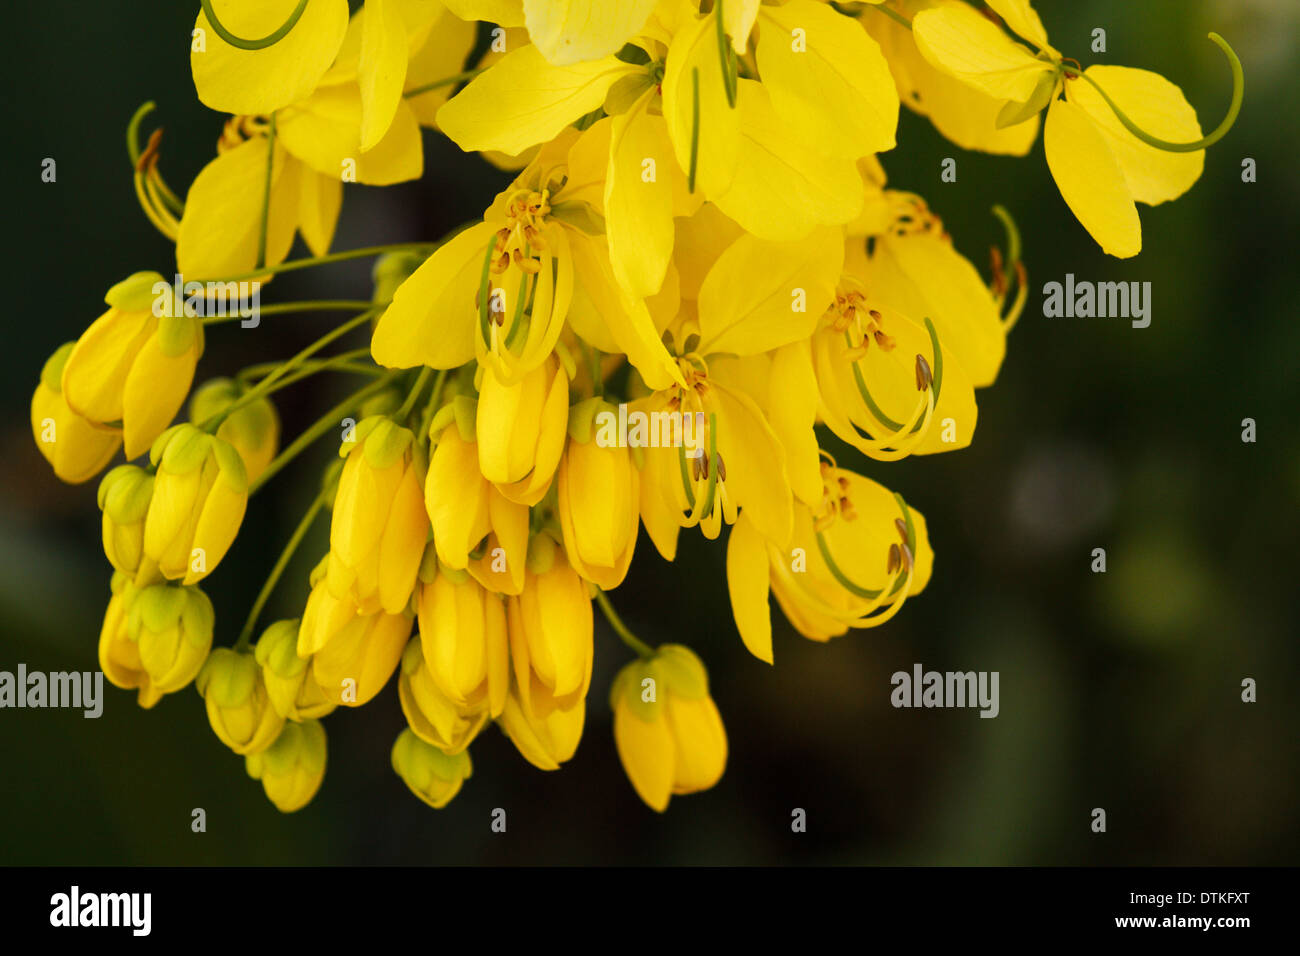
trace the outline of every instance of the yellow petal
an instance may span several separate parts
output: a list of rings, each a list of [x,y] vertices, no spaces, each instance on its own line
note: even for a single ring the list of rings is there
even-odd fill
[[[138,352],[157,327],[157,320],[148,312],[127,312],[112,307],[93,322],[81,335],[65,363],[60,387],[64,399],[75,413],[95,423],[119,422],[123,417],[123,394],[127,377]]]
[[[412,90],[462,72],[465,68],[465,61],[475,44],[476,30],[474,24],[450,15],[439,18],[426,41],[411,58],[407,67],[405,89]],[[435,126],[437,112],[456,89],[456,83],[447,83],[423,93],[405,98],[422,126]]]
[[[177,356],[169,357],[162,352],[159,335],[153,335],[144,345],[126,377],[123,396],[123,418],[125,453],[129,460],[144,453],[175,417],[189,391],[197,361],[197,349],[191,349]]]
[[[440,0],[459,19],[470,21],[484,21],[498,24],[504,27],[523,27],[525,22],[523,8],[521,0]]]
[[[615,277],[624,289],[639,299],[653,295],[660,290],[672,253],[673,238],[672,189],[674,162],[663,117],[649,114],[649,105],[658,92],[652,87],[627,111],[611,119],[608,167],[604,191],[604,202],[610,258]]]
[[[279,140],[287,150],[321,175],[372,185],[387,185],[421,177],[423,170],[423,153],[418,122],[408,103],[399,102],[391,124],[380,141],[363,154],[361,147],[362,100],[358,87],[351,84],[338,84],[320,88],[310,98],[282,111],[277,118]]]
[[[456,368],[473,358],[478,316],[475,301],[487,246],[495,232],[494,225],[483,223],[462,232],[440,248],[402,284],[377,324],[371,345],[372,356],[378,364],[391,368],[406,368],[422,365],[438,368]]]
[[[785,449],[787,470],[791,488],[795,495],[812,507],[820,504],[822,493],[819,446],[813,429],[817,412],[817,383],[807,342],[795,342],[774,352],[769,372],[769,394],[766,411],[769,422]]]
[[[727,741],[720,715],[712,698],[707,696],[694,700],[687,700],[672,694],[667,701],[668,720],[677,744],[673,790],[674,794],[687,794],[707,789],[715,785],[724,772],[727,754]]]
[[[724,28],[727,35],[731,38],[733,47],[738,55],[745,55],[751,30],[759,12],[761,0],[719,0],[722,5]]]
[[[590,329],[599,341],[610,338],[618,351],[623,351],[651,389],[663,388],[674,382],[681,382],[681,373],[676,362],[667,351],[644,302],[624,292],[614,278],[605,243],[580,235],[575,231],[570,233],[573,268],[576,281],[568,320],[581,337]]]
[[[762,413],[750,397],[714,382],[710,391],[710,409],[717,411],[718,445],[727,473],[726,483],[733,498],[749,515],[760,532],[771,541],[785,543],[791,531],[792,513],[792,494],[786,475],[784,449]]]
[[[1135,201],[1155,205],[1178,198],[1198,180],[1204,168],[1205,150],[1183,153],[1164,151],[1144,143],[1124,128],[1093,86],[1085,80],[1072,80],[1067,85],[1068,100],[1086,112],[1101,133],[1123,173],[1130,194]],[[1118,66],[1093,66],[1086,71],[1137,126],[1153,136],[1171,142],[1195,142],[1203,136],[1196,114],[1179,88],[1157,73]]]
[[[313,255],[320,256],[327,254],[331,245],[342,203],[342,181],[336,177],[322,175],[312,170],[303,168],[300,173],[300,197],[298,205],[299,230]]]
[[[769,92],[774,109],[789,126],[793,135],[829,155],[854,158],[870,153],[882,152],[894,148],[900,102],[893,79],[878,45],[855,20],[834,11],[828,5],[807,0],[792,0],[784,5],[764,7],[762,25],[756,54],[764,88]]]
[[[743,147],[731,183],[720,192],[704,181],[705,194],[726,214],[759,239],[790,240],[806,237],[817,225],[841,225],[855,219],[863,204],[863,184],[854,159],[825,157],[809,150],[774,111],[765,87],[754,81],[739,79],[737,112],[741,120]],[[708,153],[710,165],[715,157]]]
[[[805,239],[789,242],[770,242],[744,234],[721,255],[705,279],[699,294],[701,351],[752,355],[809,337],[834,297],[843,262],[844,245],[840,230],[828,227],[815,230]]]
[[[191,67],[199,100],[215,111],[239,114],[268,114],[309,96],[330,66],[342,43],[349,17],[347,0],[311,0],[293,28],[278,42],[261,50],[245,51],[229,45],[216,34],[204,13],[199,12],[194,29],[203,31],[203,51],[191,47]],[[244,39],[260,39],[278,28],[296,8],[299,0],[215,0],[214,11],[228,31]]]
[[[363,20],[358,73],[362,110],[360,149],[364,152],[374,147],[382,138],[391,124],[402,98],[407,64],[407,30],[398,1],[393,0],[367,0],[361,15]]]
[[[653,809],[660,812],[666,809],[671,795],[674,774],[675,748],[672,736],[666,720],[644,721],[624,707],[616,707],[614,719],[614,734],[617,751],[628,778],[640,798]],[[663,703],[651,705],[656,708],[663,707]]]
[[[966,4],[955,4],[940,8],[920,11],[913,19],[913,35],[919,51],[933,66],[998,100],[1027,101],[1034,92],[1042,73],[1053,68],[1046,62],[1038,59],[1027,48],[1011,39],[995,24]]]
[[[999,314],[989,291],[972,264],[952,247],[951,242],[931,235],[879,237],[865,274],[872,297],[910,317],[930,317],[945,349],[958,359],[976,387],[991,385],[996,378],[1006,351],[1006,336]]]
[[[675,220],[674,259],[679,275],[681,296],[686,299],[697,299],[705,277],[721,253],[743,234],[743,230],[714,204],[706,203],[690,216]]]
[[[535,45],[529,45],[508,53],[442,107],[437,114],[437,125],[465,151],[494,150],[514,155],[535,144],[551,140],[575,120],[601,106],[610,87],[617,79],[638,69],[611,56],[563,67],[549,64]]]
[[[1047,162],[1062,196],[1079,221],[1106,253],[1121,258],[1133,257],[1141,251],[1141,223],[1123,172],[1104,135],[1082,108],[1067,101],[1057,100],[1050,106],[1045,126],[1044,145]]]
[[[986,0],[988,6],[996,12],[1013,32],[1032,43],[1037,47],[1054,53],[1048,42],[1047,34],[1038,15],[1028,0]]]
[[[756,657],[768,663],[773,663],[771,620],[769,605],[769,574],[766,542],[748,517],[746,512],[742,512],[732,529],[728,543],[726,563],[728,588],[733,613],[739,633],[747,649]]]
[[[679,165],[684,170],[690,170],[693,132],[698,129],[696,185],[709,197],[728,188],[741,158],[740,113],[728,104],[717,42],[715,21],[710,17],[700,17],[682,27],[676,35],[669,50],[661,85],[663,112]],[[698,118],[695,109],[696,74],[698,78]]]
[[[606,0],[523,0],[525,22],[531,39],[547,60],[556,65],[567,65],[599,58],[616,52],[640,30],[656,5],[657,0],[623,0],[615,4]]]
[[[176,247],[178,271],[187,279],[204,279],[248,272],[256,268],[262,220],[262,210],[266,186],[268,139],[259,136],[217,156],[200,171],[187,195]],[[271,165],[271,187],[266,248],[266,264],[278,264],[288,255],[298,218],[299,186],[299,164],[277,145]]]

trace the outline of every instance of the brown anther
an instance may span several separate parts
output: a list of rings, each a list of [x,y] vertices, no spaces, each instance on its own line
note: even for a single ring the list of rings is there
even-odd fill
[[[726,470],[724,462],[720,452],[716,453],[716,464],[718,476],[718,480],[724,482],[726,481]]]
[[[918,391],[923,391],[931,386],[933,381],[933,376],[929,364],[922,354],[917,353],[915,369],[916,373],[916,385]]]
[[[494,258],[490,271],[494,274],[499,274],[505,272],[510,263],[510,257],[508,252],[503,252]]]
[[[513,258],[514,264],[524,272],[529,274],[536,275],[540,270],[540,263],[534,259],[524,257],[521,250],[517,248],[513,250]]]
[[[887,561],[887,573],[892,575],[897,572],[901,565],[901,554],[899,545],[892,543],[889,547]]]
[[[913,567],[913,556],[909,546],[905,544],[901,546],[902,560],[902,566],[904,571],[910,574]]]
[[[699,469],[699,477],[707,481],[709,477],[709,469],[710,465],[708,456],[701,450],[696,459]]]
[[[906,545],[908,541],[907,525],[902,518],[896,518],[894,521],[894,525],[902,539],[904,545]]]
[[[837,483],[842,492],[846,492],[850,489],[850,481],[845,476],[838,476]]]
[[[869,311],[870,317],[877,322],[881,322],[883,318],[881,314],[878,310],[873,309]]]
[[[141,153],[136,167],[137,171],[144,172],[157,162],[162,134],[162,129],[158,128],[152,132],[145,148]]]
[[[891,337],[887,335],[882,331],[877,330],[873,333],[873,337],[879,347],[884,351],[892,351],[895,346],[895,340]]]

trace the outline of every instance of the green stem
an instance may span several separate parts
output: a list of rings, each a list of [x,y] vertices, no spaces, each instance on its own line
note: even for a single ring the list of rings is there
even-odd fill
[[[253,494],[307,447],[333,427],[338,427],[340,417],[358,406],[368,398],[388,386],[399,373],[394,371],[386,373],[384,377],[373,382],[351,394],[328,411],[280,453],[250,486],[249,493]]]
[[[354,360],[369,356],[371,350],[367,347],[340,353],[332,357],[303,363],[294,374],[295,377],[304,377],[317,372],[330,370],[350,372],[375,376],[386,374],[385,370],[374,365],[355,362]],[[247,388],[254,379],[261,379],[280,368],[283,361],[272,361],[247,367],[240,371],[235,378]]]
[[[292,260],[275,265],[224,277],[196,280],[204,283],[241,281],[260,278],[268,274],[276,274],[354,259],[380,255],[391,252],[433,249],[437,243],[427,242],[407,242],[361,248],[315,257]]]
[[[611,627],[622,641],[644,659],[655,657],[655,649],[639,639],[628,629],[612,606],[603,590],[597,589],[595,593],[595,600],[600,607]]]
[[[1006,209],[1001,204],[992,206],[992,212],[1002,223],[1006,232],[1008,246],[1007,265],[1012,266],[1020,260],[1021,246],[1021,240],[1018,228],[1014,220]]]
[[[315,341],[281,365],[279,371],[273,372],[221,412],[215,414],[199,427],[211,433],[231,414],[238,409],[271,393],[278,381],[301,365],[303,361],[328,344],[351,331],[370,319],[376,310],[372,309],[349,320]]]
[[[321,300],[317,301],[304,301],[281,303],[260,307],[258,312],[261,316],[330,310],[347,311],[367,310],[374,306],[374,302],[358,300]],[[204,319],[203,325],[213,325],[247,318],[235,313],[224,316],[216,316]]]
[[[325,495],[322,493],[317,495],[286,545],[263,586],[251,609],[234,647],[235,651],[246,651],[250,645],[253,631],[260,614],[288,564],[325,503]]]
[[[256,262],[259,269],[264,268],[266,260],[267,236],[269,225],[269,209],[273,172],[274,147],[277,133],[276,114],[272,112],[269,119],[269,129],[267,138],[268,148],[262,205],[258,249]]]
[[[403,98],[411,98],[442,87],[455,84],[472,79],[485,71],[486,67],[470,70],[455,74],[414,88],[403,92]]]
[[[403,403],[392,417],[396,420],[404,420],[409,414],[433,371],[431,367],[425,366],[421,370],[414,384]]]
[[[1241,63],[1234,51],[1219,34],[1212,32],[1207,35],[1227,56],[1232,74],[1233,89],[1230,106],[1226,116],[1213,132],[1197,141],[1189,143],[1174,143],[1155,137],[1138,127],[1118,106],[1094,79],[1085,72],[1066,66],[1063,70],[1068,77],[1085,79],[1098,93],[1124,127],[1133,135],[1146,144],[1163,151],[1179,153],[1200,151],[1216,143],[1228,133],[1238,117],[1244,96],[1244,76]]]
[[[230,32],[217,17],[210,0],[200,0],[203,13],[218,36],[226,43],[238,49],[252,51],[263,49],[273,45],[285,37],[296,25],[306,9],[308,0],[301,0],[285,22],[273,32],[259,39],[251,40],[240,37]]]

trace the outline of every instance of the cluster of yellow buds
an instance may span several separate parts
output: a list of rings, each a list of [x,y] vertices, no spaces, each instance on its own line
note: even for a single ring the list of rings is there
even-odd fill
[[[727,528],[726,578],[738,636],[757,659],[774,662],[771,597],[797,632],[817,642],[886,623],[928,583],[934,565],[926,521],[904,498],[834,456],[885,462],[965,448],[977,429],[976,390],[994,384],[1028,289],[1015,222],[998,206],[1009,237],[985,281],[920,195],[889,188],[879,156],[894,148],[901,105],[928,117],[939,132],[963,148],[1024,156],[1044,119],[1046,159],[1069,207],[1106,253],[1131,257],[1142,247],[1135,203],[1160,204],[1189,190],[1240,106],[1241,64],[1216,34],[1234,69],[1233,108],[1209,137],[1176,86],[1142,69],[1082,65],[1055,50],[1029,0],[702,0],[367,0],[350,14],[348,0],[201,0],[190,45],[198,99],[223,115],[214,157],[181,197],[162,179],[160,130],[139,148],[144,105],[128,127],[137,195],[150,222],[175,243],[176,282],[142,271],[108,290],[108,311],[47,361],[31,403],[33,436],[59,479],[84,483],[124,456],[99,482],[104,552],[114,572],[98,652],[105,675],[146,707],[194,682],[214,731],[282,812],[301,809],[321,787],[327,759],[323,717],[370,701],[394,683],[407,724],[390,751],[393,769],[421,801],[445,807],[471,775],[470,748],[493,723],[537,769],[556,770],[576,754],[587,718],[593,671],[594,602],[632,655],[608,689],[615,746],[634,791],[651,809],[713,786],[725,771],[728,738],[701,659],[681,643],[646,644],[622,622],[607,594],[626,584],[637,545],[673,562],[683,529],[717,540]],[[330,252],[346,183],[388,185],[423,175],[422,125],[490,161],[510,180],[476,220],[444,240]],[[248,499],[299,453],[338,428],[341,448],[233,642],[200,587],[235,544]],[[251,366],[196,388],[181,423],[209,324],[336,309],[356,313],[290,359]],[[376,255],[371,299],[260,304],[260,288],[283,270]],[[331,371],[369,379],[283,449],[273,394],[297,381]],[[255,631],[259,616],[313,523],[330,513],[329,549],[302,584],[302,614]],[[354,330],[370,335],[362,349],[326,351]],[[297,234],[313,255],[286,262]]]

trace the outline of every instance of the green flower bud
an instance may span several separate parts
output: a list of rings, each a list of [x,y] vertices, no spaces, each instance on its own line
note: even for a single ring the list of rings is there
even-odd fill
[[[310,720],[300,723],[286,722],[279,736],[271,746],[260,753],[250,754],[245,757],[246,771],[251,778],[261,780],[266,795],[281,812],[290,813],[301,809],[315,796],[323,780],[326,768],[327,744],[324,728],[318,720]]]
[[[334,710],[337,705],[327,697],[311,673],[311,659],[298,656],[296,648],[300,623],[298,618],[274,622],[264,631],[255,648],[256,659],[262,668],[262,676],[272,705],[281,716],[291,720],[300,721],[322,717]]]
[[[435,809],[440,809],[448,804],[460,790],[464,780],[471,776],[472,766],[467,750],[450,756],[421,739],[408,727],[398,737],[392,750],[391,759],[394,770],[416,796]]]
[[[264,750],[274,742],[282,728],[285,719],[272,707],[258,662],[252,653],[219,647],[211,653],[196,678],[196,688],[204,700],[209,721],[218,738],[237,754],[246,755]]]
[[[143,588],[133,597],[128,616],[128,636],[137,646],[141,666],[158,693],[163,694],[180,690],[197,676],[211,648],[214,625],[214,612],[210,600],[196,587],[157,584]]]

